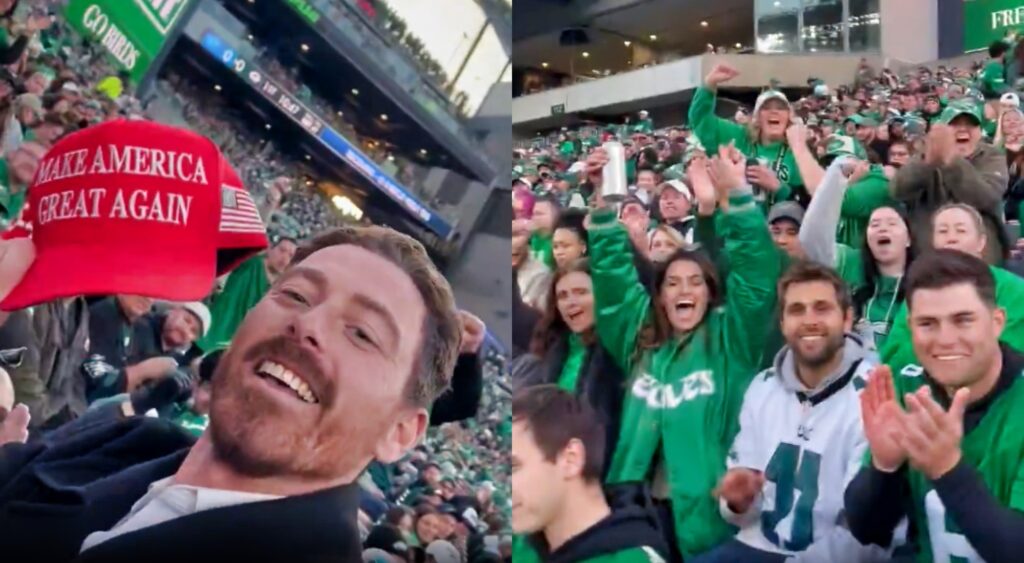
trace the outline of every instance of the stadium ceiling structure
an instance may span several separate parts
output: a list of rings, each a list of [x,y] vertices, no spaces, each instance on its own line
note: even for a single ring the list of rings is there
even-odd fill
[[[513,5],[515,24],[513,30],[513,65],[517,68],[543,68],[568,74],[592,74],[596,76],[608,71],[614,73],[628,70],[633,67],[631,44],[642,45],[658,54],[671,53],[687,56],[703,53],[708,44],[736,48],[736,44],[751,46],[754,41],[754,0],[576,0],[517,0]],[[584,45],[562,46],[560,38],[565,29],[582,28],[588,40]]]

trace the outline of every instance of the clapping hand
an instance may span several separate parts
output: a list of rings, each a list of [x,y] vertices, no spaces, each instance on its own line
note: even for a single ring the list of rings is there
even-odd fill
[[[970,397],[969,389],[963,388],[957,390],[948,411],[944,411],[940,405],[932,398],[930,388],[926,386],[913,393],[909,393],[904,397],[909,411],[902,414],[902,429],[897,439],[907,454],[911,465],[932,480],[939,478],[954,468],[961,459],[960,445],[963,435],[963,416]]]
[[[885,472],[895,472],[907,460],[907,453],[903,446],[900,423],[902,411],[896,402],[891,369],[885,365],[880,365],[873,368],[866,386],[860,394],[860,403],[864,429],[875,468]]]

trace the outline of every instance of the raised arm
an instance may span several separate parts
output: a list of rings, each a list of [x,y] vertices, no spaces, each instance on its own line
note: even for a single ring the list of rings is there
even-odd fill
[[[719,146],[727,144],[731,141],[740,141],[746,136],[746,129],[741,125],[729,120],[718,117],[715,112],[716,102],[716,90],[719,85],[738,76],[740,72],[728,65],[720,64],[715,66],[705,79],[704,85],[696,90],[689,109],[688,116],[689,126],[710,155],[716,152]]]
[[[776,298],[776,285],[781,269],[776,248],[771,238],[764,214],[753,200],[751,187],[744,182],[744,163],[742,159],[718,158],[715,162],[716,175],[720,190],[728,189],[729,198],[722,211],[719,235],[724,242],[724,254],[730,268],[725,280],[726,311],[724,344],[731,360],[748,369],[751,379],[756,372],[771,328]]]
[[[640,281],[634,261],[633,249],[627,230],[619,223],[614,209],[604,208],[591,211],[588,234],[597,332],[600,342],[627,374],[632,372],[632,361],[639,331],[647,320],[650,313],[651,299],[646,289]]]
[[[843,173],[843,166],[848,160],[841,157],[834,160],[826,172],[810,203],[800,228],[799,239],[808,259],[828,267],[835,267],[836,231],[847,186],[847,181]]]

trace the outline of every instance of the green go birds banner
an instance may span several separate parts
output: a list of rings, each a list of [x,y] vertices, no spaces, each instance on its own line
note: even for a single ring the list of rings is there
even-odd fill
[[[80,33],[102,46],[105,50],[121,67],[129,72],[133,81],[138,83],[160,53],[172,28],[186,9],[195,0],[71,0],[65,11],[66,20]]]

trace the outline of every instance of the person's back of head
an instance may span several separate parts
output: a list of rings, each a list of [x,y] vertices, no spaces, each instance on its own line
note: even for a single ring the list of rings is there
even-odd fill
[[[585,401],[554,385],[541,385],[522,389],[512,397],[512,487],[513,505],[519,508],[512,513],[512,526],[515,533],[530,534],[540,532],[557,523],[567,507],[576,505],[590,494],[601,495],[601,479],[605,443],[604,426],[596,413]]]
[[[995,41],[989,46],[988,51],[990,58],[995,59],[1001,59],[1009,49],[1008,45],[1003,41],[999,40]]]

